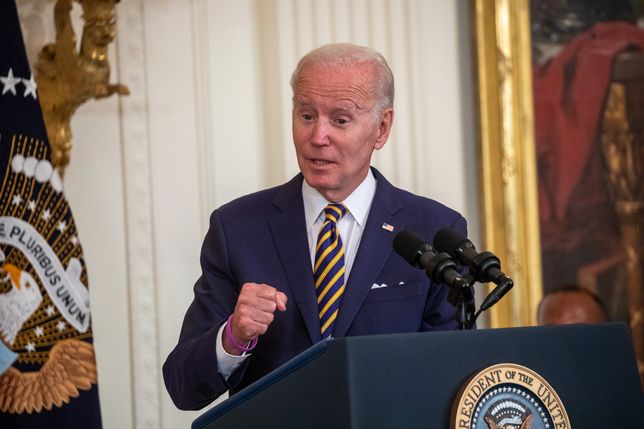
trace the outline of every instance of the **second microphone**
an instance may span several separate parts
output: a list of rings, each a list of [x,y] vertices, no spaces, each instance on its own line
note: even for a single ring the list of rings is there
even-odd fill
[[[410,232],[403,230],[394,237],[393,243],[393,247],[396,252],[414,267],[425,269],[429,277],[436,282],[445,284],[451,287],[461,288],[467,282],[456,269],[457,265],[447,253],[442,252],[440,253],[436,252],[432,246],[421,238]]]

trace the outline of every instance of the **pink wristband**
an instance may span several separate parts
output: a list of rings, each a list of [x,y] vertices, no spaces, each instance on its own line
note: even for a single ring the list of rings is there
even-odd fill
[[[231,328],[231,324],[232,314],[227,320],[226,325],[225,332],[228,338],[233,344],[237,349],[243,352],[248,352],[252,350],[256,347],[258,341],[257,337],[250,342],[250,345],[245,346],[240,344],[232,334]]]

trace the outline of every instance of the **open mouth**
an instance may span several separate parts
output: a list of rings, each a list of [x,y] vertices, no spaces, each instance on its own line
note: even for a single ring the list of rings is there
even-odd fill
[[[332,162],[330,161],[319,159],[310,159],[310,162],[314,165],[320,167],[326,166],[332,164]]]

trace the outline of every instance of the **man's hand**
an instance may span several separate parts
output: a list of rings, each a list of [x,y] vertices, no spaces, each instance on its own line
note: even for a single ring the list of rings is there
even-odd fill
[[[237,342],[244,345],[255,339],[260,335],[264,334],[274,319],[275,310],[286,311],[287,296],[283,293],[270,286],[265,284],[249,283],[245,283],[241,289],[234,312],[230,320],[231,328],[231,333]],[[227,335],[223,335],[223,347],[228,354],[240,355],[242,351],[237,348]]]

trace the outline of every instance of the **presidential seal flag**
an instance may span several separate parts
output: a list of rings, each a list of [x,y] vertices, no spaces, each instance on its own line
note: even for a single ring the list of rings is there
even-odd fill
[[[14,0],[2,0],[0,6],[0,336],[5,364],[0,375],[0,428],[101,428],[97,383],[97,375],[92,336],[86,268],[76,226],[63,192],[62,180],[51,164],[51,156],[39,103],[35,80],[29,69]]]

